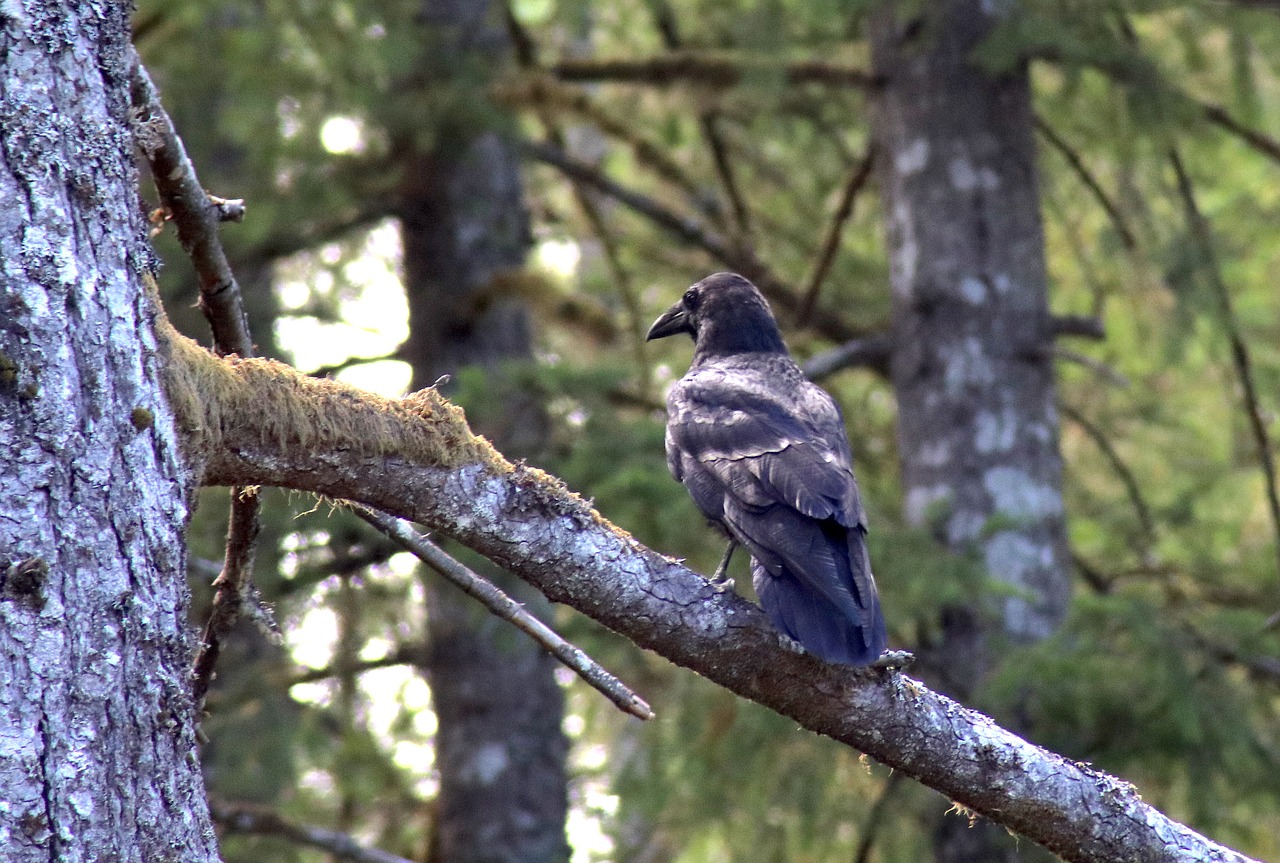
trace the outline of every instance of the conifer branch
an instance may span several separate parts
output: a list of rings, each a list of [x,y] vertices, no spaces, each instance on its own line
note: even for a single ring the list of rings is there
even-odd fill
[[[1248,419],[1264,481],[1264,491],[1274,535],[1274,548],[1277,561],[1277,575],[1280,576],[1280,492],[1277,488],[1277,472],[1274,454],[1260,402],[1251,356],[1236,314],[1233,301],[1218,262],[1211,226],[1199,206],[1192,183],[1178,151],[1175,146],[1168,154],[1175,172],[1179,194],[1182,200],[1193,241],[1199,249],[1202,269],[1218,303],[1220,322],[1230,344],[1233,364],[1241,386],[1243,406]],[[1280,611],[1267,622],[1269,627],[1280,621]]]
[[[423,561],[432,569],[470,596],[482,603],[490,612],[524,632],[554,657],[625,712],[644,720],[652,719],[655,715],[648,704],[580,649],[566,641],[493,584],[448,554],[425,536],[415,531],[404,521],[358,504],[347,503],[351,511]]]

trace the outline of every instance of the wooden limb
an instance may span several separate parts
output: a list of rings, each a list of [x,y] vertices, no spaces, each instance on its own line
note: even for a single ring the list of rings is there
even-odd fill
[[[1200,250],[1202,268],[1218,302],[1221,324],[1229,341],[1234,368],[1242,389],[1243,405],[1253,437],[1264,480],[1265,493],[1273,532],[1278,575],[1280,575],[1280,493],[1277,489],[1277,469],[1261,405],[1249,350],[1244,338],[1230,293],[1218,264],[1211,226],[1199,207],[1190,178],[1176,147],[1169,154],[1193,239]],[[1280,611],[1274,619],[1280,624]]]
[[[214,821],[226,832],[278,837],[294,843],[328,852],[337,860],[353,863],[414,863],[408,859],[363,845],[346,833],[318,826],[296,823],[262,807],[243,805],[237,806],[210,799],[210,813]]]
[[[744,239],[750,236],[751,230],[750,214],[734,173],[729,157],[727,144],[720,130],[719,113],[714,107],[699,112],[698,120],[703,137],[711,154],[716,173],[723,191],[729,202],[734,215],[736,231]],[[666,0],[651,0],[649,5],[655,19],[655,24],[668,51],[679,51],[683,47],[674,10]]]
[[[599,691],[623,711],[644,720],[652,719],[654,715],[649,705],[580,649],[566,641],[490,582],[458,561],[402,520],[358,504],[348,503],[354,513],[398,543],[460,589],[483,604],[490,612],[524,632],[588,684]]]
[[[861,68],[815,60],[780,62],[769,59],[759,60],[752,57],[710,53],[693,50],[680,50],[641,59],[602,59],[596,58],[566,59],[551,65],[551,71],[561,80],[573,82],[611,82],[667,86],[691,84],[720,88],[733,87],[756,78],[782,79],[792,85],[812,83],[859,89],[872,89],[878,83],[872,74]]]
[[[684,195],[688,202],[708,218],[716,218],[716,205],[709,201],[703,185],[668,155],[666,146],[644,135],[632,125],[617,117],[602,106],[585,90],[566,85],[549,76],[531,74],[524,78],[504,83],[497,90],[496,97],[507,104],[534,107],[542,118],[549,111],[562,111],[576,115],[594,125],[602,134],[627,146],[638,163]]]
[[[220,241],[219,223],[225,219],[241,220],[244,211],[243,202],[213,197],[205,192],[173,124],[159,100],[159,93],[135,51],[131,71],[130,93],[137,122],[146,132],[138,136],[162,202],[175,223],[179,240],[198,275],[201,308],[211,328],[216,351],[222,355],[235,354],[246,359],[255,355],[241,292]],[[192,671],[193,698],[198,706],[203,705],[220,651],[221,639],[231,630],[247,600],[256,603],[251,584],[254,546],[260,527],[260,498],[255,489],[232,488],[225,564],[215,583],[215,597]]]
[[[721,264],[740,273],[754,282],[771,301],[792,314],[798,310],[801,299],[795,288],[778,277],[749,247],[737,245],[716,234],[696,219],[676,213],[651,198],[623,186],[594,167],[577,160],[550,144],[526,142],[523,147],[530,157],[553,167],[575,182],[584,184],[618,201],[684,242],[702,249]],[[815,320],[814,328],[824,336],[842,342],[866,333],[839,315],[828,311]]]
[[[254,557],[254,546],[260,528],[258,494],[253,488],[235,487],[232,495],[224,564],[220,573],[213,583],[215,594],[199,649],[191,673],[193,698],[197,706],[202,706],[213,678],[222,640],[238,620],[249,588]]]
[[[370,660],[361,660],[351,663],[336,663],[317,669],[308,669],[294,674],[288,678],[286,685],[290,687],[297,685],[317,682],[334,678],[348,677],[374,670],[404,665],[424,666],[428,659],[428,647],[424,644],[407,644],[400,647],[383,657]]]
[[[1067,336],[1077,337],[1100,341],[1106,338],[1104,323],[1100,318],[1090,315],[1053,315],[1050,319],[1050,335],[1055,338]]]
[[[810,380],[819,381],[843,369],[855,367],[868,367],[887,378],[893,347],[893,335],[885,332],[854,339],[811,357],[800,365]]]
[[[1131,250],[1136,248],[1136,240],[1117,206],[1087,167],[1080,156],[1040,115],[1035,115],[1035,128],[1053,147],[1064,159],[1072,170],[1106,212],[1112,224],[1126,249]]]
[[[867,150],[862,159],[852,167],[843,186],[840,199],[829,223],[817,256],[803,290],[803,296],[796,320],[798,326],[805,326],[815,306],[819,293],[837,253],[845,224],[852,213],[858,195],[869,179],[875,162],[875,149],[873,144]]]
[[[604,219],[595,199],[581,186],[572,184],[575,200],[586,222],[599,242],[613,283],[627,313],[628,321],[627,331],[634,360],[641,394],[646,396],[651,389],[652,375],[644,337],[645,327],[639,299],[629,273],[624,265],[617,241]],[[512,10],[509,2],[504,5],[507,28],[516,47],[517,57],[522,66],[536,74],[538,70],[536,45]],[[537,113],[552,144],[563,152],[567,152],[567,139],[554,114],[542,105]],[[535,86],[539,83],[554,87],[554,82],[544,76],[533,77]]]
[[[1082,429],[1095,444],[1121,481],[1139,522],[1142,533],[1143,546],[1138,551],[1144,559],[1149,555],[1156,538],[1156,529],[1154,519],[1133,473],[1102,430],[1069,404],[1060,403],[1059,408],[1065,416]]]
[[[239,287],[219,239],[220,210],[201,185],[172,122],[160,103],[158,93],[147,71],[135,54],[131,83],[131,96],[138,125],[146,131],[138,136],[162,202],[172,216],[181,245],[191,259],[199,279],[201,307],[210,323],[218,353],[253,356],[253,347]]]

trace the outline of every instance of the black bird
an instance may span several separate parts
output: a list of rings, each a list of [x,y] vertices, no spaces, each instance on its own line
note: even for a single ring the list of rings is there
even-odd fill
[[[716,273],[693,285],[648,331],[647,341],[687,332],[696,342],[691,368],[669,392],[666,449],[671,473],[687,488],[701,512],[751,552],[754,588],[768,617],[776,628],[826,661],[857,665],[870,664],[885,650],[886,634],[865,542],[866,520],[853,472],[851,453],[839,407],[825,391],[808,381],[789,354],[766,300],[749,280],[732,273]],[[733,548],[732,542],[716,578],[722,575]]]

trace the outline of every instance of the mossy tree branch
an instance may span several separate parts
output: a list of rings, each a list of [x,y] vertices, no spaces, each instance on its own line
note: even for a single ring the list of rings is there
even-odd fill
[[[813,730],[856,748],[1072,861],[1247,861],[1145,805],[1132,785],[1029,744],[986,718],[895,672],[870,672],[828,665],[784,645],[756,606],[733,594],[718,593],[704,578],[641,544],[608,522],[554,478],[538,470],[509,462],[469,430],[460,411],[430,389],[394,402],[334,382],[313,380],[269,360],[220,360],[163,326],[160,332],[167,390],[186,439],[185,450],[204,484],[280,486],[363,502],[449,535],[533,584],[554,601],[571,606],[637,643]]]

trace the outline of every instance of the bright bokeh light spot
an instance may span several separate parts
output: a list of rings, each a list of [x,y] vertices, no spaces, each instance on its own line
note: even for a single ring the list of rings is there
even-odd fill
[[[327,152],[338,155],[347,155],[359,153],[364,149],[364,138],[362,124],[354,118],[338,115],[327,118],[321,127],[320,136],[322,145]]]
[[[573,806],[567,816],[566,832],[573,850],[571,859],[572,863],[589,863],[612,853],[614,849],[613,840],[604,832],[600,819],[596,816]]]
[[[331,609],[320,607],[309,610],[303,615],[297,625],[289,630],[286,635],[291,654],[295,660],[305,667],[316,669],[327,667],[331,663],[338,635],[338,623],[336,615]]]
[[[336,375],[337,379],[356,387],[390,398],[399,398],[408,390],[412,375],[412,369],[409,364],[399,361],[384,360],[357,365],[343,370]]]
[[[577,243],[569,240],[546,240],[538,245],[535,252],[536,260],[541,267],[561,277],[567,278],[575,274],[581,258],[581,248]]]

